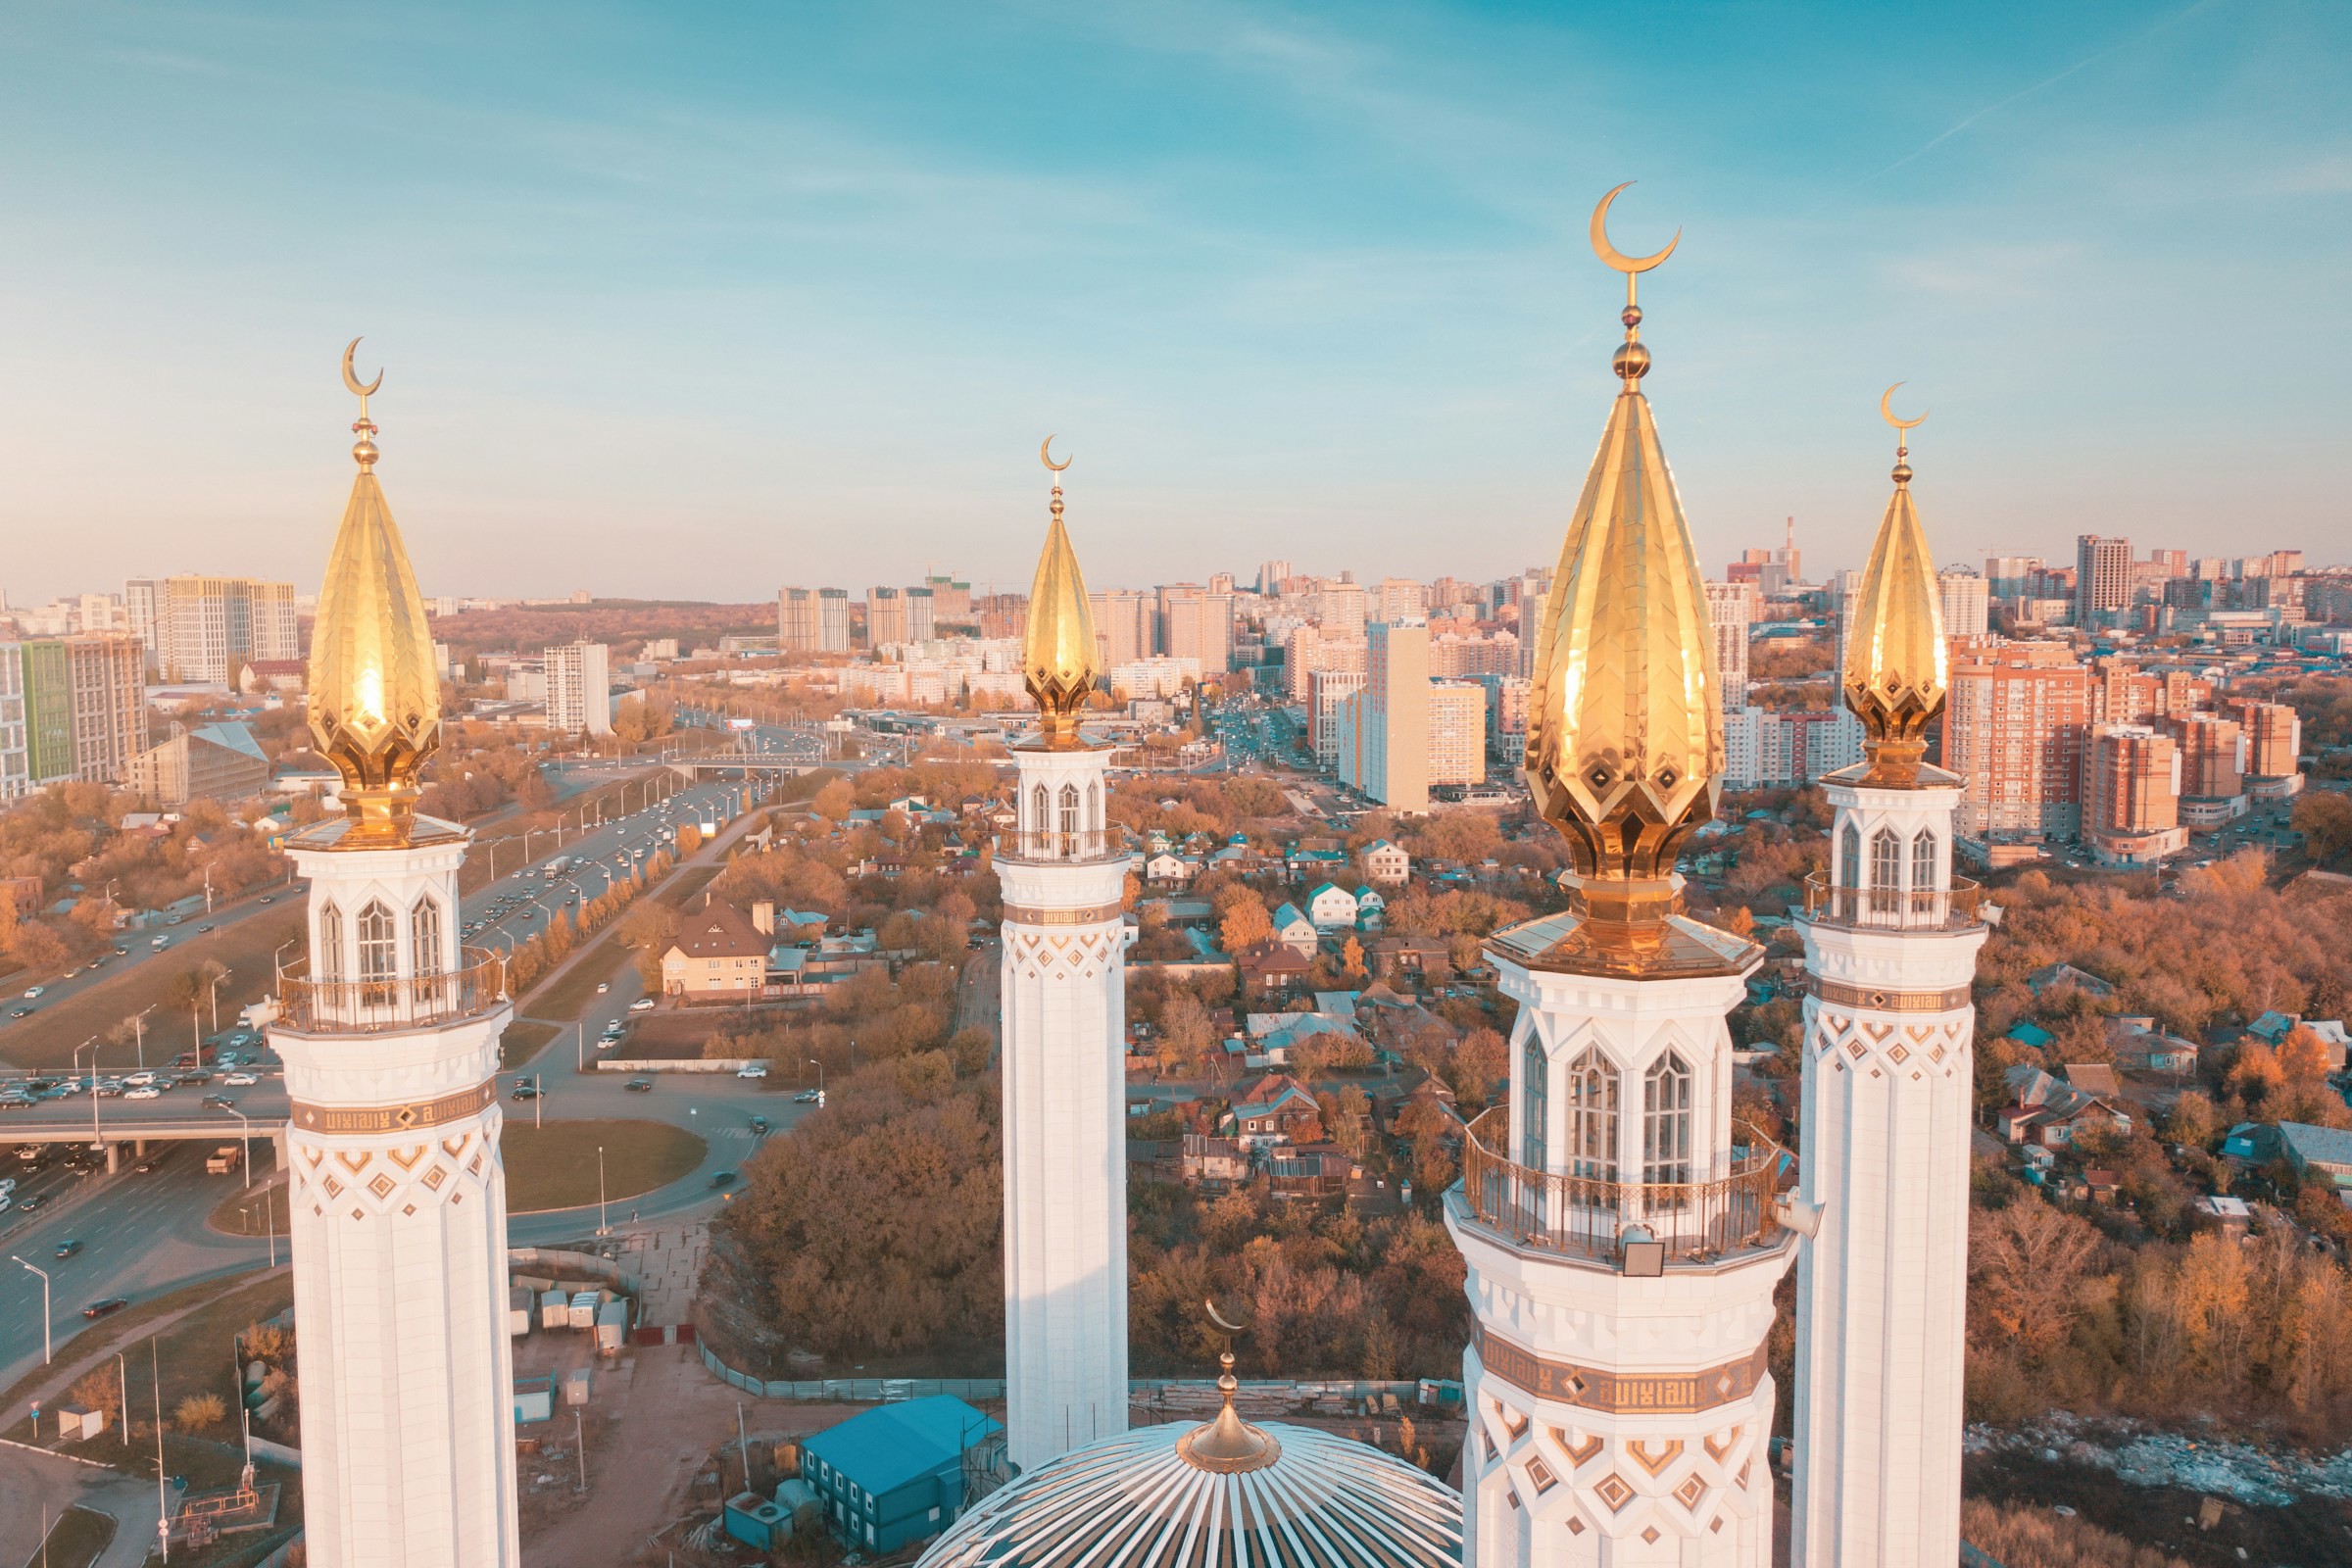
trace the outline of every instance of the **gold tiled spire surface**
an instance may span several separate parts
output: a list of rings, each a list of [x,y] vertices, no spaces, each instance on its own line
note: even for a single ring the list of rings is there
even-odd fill
[[[1907,431],[1925,417],[1898,421],[1887,409],[1890,387],[1881,411],[1900,431],[1893,489],[1849,615],[1848,646],[1841,677],[1844,702],[1864,724],[1871,784],[1899,787],[1917,781],[1927,727],[1944,707],[1948,689],[1949,654],[1940,612],[1940,594],[1933,560],[1909,486],[1914,473],[1908,462]]]
[[[1087,589],[1064,523],[1064,499],[1058,475],[1069,460],[1055,466],[1048,455],[1050,436],[1040,457],[1056,474],[1050,503],[1051,522],[1031,589],[1022,666],[1025,685],[1041,711],[1040,740],[1049,747],[1063,748],[1079,745],[1078,719],[1101,675]]]

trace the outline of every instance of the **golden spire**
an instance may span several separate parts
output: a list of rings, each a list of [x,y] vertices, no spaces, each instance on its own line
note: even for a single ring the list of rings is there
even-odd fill
[[[1623,382],[1572,519],[1539,629],[1531,695],[1526,767],[1536,807],[1567,839],[1574,864],[1569,883],[1583,917],[1559,960],[1612,972],[1643,972],[1661,962],[1666,920],[1681,908],[1674,862],[1680,847],[1714,811],[1724,757],[1712,627],[1689,528],[1640,382],[1651,366],[1649,351],[1639,341],[1635,277],[1664,261],[1674,244],[1646,258],[1628,258],[1607,242],[1604,217],[1622,185],[1602,198],[1592,220],[1592,247],[1604,264],[1627,274],[1626,336],[1611,362]]]
[[[1881,414],[1899,432],[1893,491],[1849,614],[1846,655],[1841,676],[1845,703],[1864,724],[1869,784],[1900,788],[1915,785],[1924,752],[1926,727],[1943,708],[1947,694],[1949,653],[1941,622],[1939,588],[1924,532],[1908,485],[1914,473],[1908,463],[1907,433],[1928,416],[1902,420],[1891,415],[1890,399],[1899,382],[1882,395]]]
[[[1069,466],[1070,458],[1056,464],[1050,458],[1051,435],[1040,447],[1041,462],[1056,475],[1051,494],[1051,524],[1031,589],[1023,660],[1024,683],[1041,710],[1040,744],[1048,750],[1067,750],[1082,746],[1077,720],[1096,685],[1099,669],[1087,589],[1063,522],[1064,501],[1058,474]]]
[[[360,466],[327,565],[315,621],[309,668],[309,723],[318,751],[332,761],[343,778],[342,798],[350,825],[337,842],[346,849],[393,847],[409,842],[420,765],[439,743],[439,695],[429,628],[402,540],[372,468],[378,455],[366,402],[383,379],[362,386],[350,368],[357,338],[344,356],[344,382],[362,401],[354,456]]]

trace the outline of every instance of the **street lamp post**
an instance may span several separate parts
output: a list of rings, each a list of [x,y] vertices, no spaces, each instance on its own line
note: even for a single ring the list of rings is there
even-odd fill
[[[212,1029],[215,1034],[219,1033],[218,1012],[218,985],[234,974],[232,970],[224,969],[220,974],[211,979],[209,987],[209,1002]],[[201,1050],[199,1052],[198,1065],[202,1065]]]
[[[610,1233],[607,1221],[607,1194],[604,1152],[604,1147],[600,1145],[598,1149],[599,1181],[600,1191],[600,1222],[598,1234],[604,1236]]]
[[[50,1277],[48,1272],[11,1253],[12,1259],[41,1278],[43,1291],[44,1365],[52,1361],[50,1287]]]
[[[74,1070],[78,1073],[78,1060],[80,1052],[85,1049],[91,1050],[90,1095],[93,1122],[93,1147],[102,1143],[99,1122],[98,1073],[96,1066],[96,1048],[100,1039],[94,1036],[74,1051]]]
[[[218,1107],[237,1117],[241,1123],[241,1161],[244,1171],[244,1188],[249,1192],[251,1188],[250,1129],[250,1118],[232,1105],[222,1105]]]
[[[810,1064],[817,1065],[819,1069],[818,1103],[821,1109],[825,1102],[825,1067],[823,1062],[817,1058],[807,1058]]]
[[[143,1009],[132,1017],[130,1021],[134,1028],[134,1047],[136,1054],[136,1064],[139,1070],[144,1070],[143,1052],[143,1019],[161,1004],[153,1004],[147,1008]]]

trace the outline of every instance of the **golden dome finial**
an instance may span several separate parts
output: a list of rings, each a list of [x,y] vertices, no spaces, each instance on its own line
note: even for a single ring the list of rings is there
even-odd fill
[[[1881,415],[1898,433],[1894,487],[1862,580],[1848,612],[1847,653],[1841,675],[1844,702],[1864,724],[1869,784],[1898,788],[1915,785],[1925,751],[1925,730],[1945,705],[1948,687],[1949,653],[1940,616],[1940,592],[1923,528],[1909,488],[1908,432],[1926,419],[1927,414],[1903,420],[1891,413],[1890,400],[1900,381],[1882,394]]]
[[[1051,435],[1040,446],[1041,463],[1056,476],[1051,490],[1049,531],[1032,585],[1023,657],[1024,682],[1041,710],[1040,744],[1048,749],[1064,750],[1082,746],[1077,720],[1096,685],[1099,672],[1090,605],[1081,570],[1065,529],[1063,492],[1059,477],[1073,460],[1066,458],[1057,464],[1050,457]]]
[[[365,404],[383,378],[362,387],[350,366],[357,339],[344,355],[344,384],[363,400],[355,456],[360,466],[321,586],[309,662],[309,725],[318,751],[335,764],[344,781],[342,800],[351,825],[337,841],[342,848],[380,848],[408,843],[421,764],[439,746],[439,695],[429,626],[400,535],[372,468],[377,456]]]
[[[1632,295],[1635,277],[1671,255],[1674,244],[1646,258],[1626,258],[1605,239],[1604,217],[1620,187],[1603,198],[1592,218],[1593,247],[1603,263],[1628,275],[1627,338],[1613,365],[1623,383],[1570,523],[1540,628],[1531,694],[1526,768],[1536,807],[1567,840],[1574,864],[1569,883],[1584,916],[1565,960],[1613,972],[1642,972],[1658,960],[1667,919],[1681,907],[1674,863],[1681,845],[1714,812],[1724,753],[1712,629],[1690,534],[1640,382],[1650,362],[1636,334],[1641,317]]]

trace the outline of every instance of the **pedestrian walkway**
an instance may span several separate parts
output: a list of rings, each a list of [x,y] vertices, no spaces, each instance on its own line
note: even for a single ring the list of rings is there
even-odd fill
[[[651,1226],[622,1235],[618,1265],[641,1282],[645,1291],[638,1321],[656,1327],[689,1323],[694,1294],[708,1250],[708,1226],[703,1222]]]
[[[36,1562],[45,1521],[53,1523],[66,1508],[78,1505],[107,1515],[116,1521],[115,1535],[94,1568],[137,1568],[150,1554],[157,1538],[158,1499],[153,1480],[11,1445],[0,1448],[0,1563]]]

